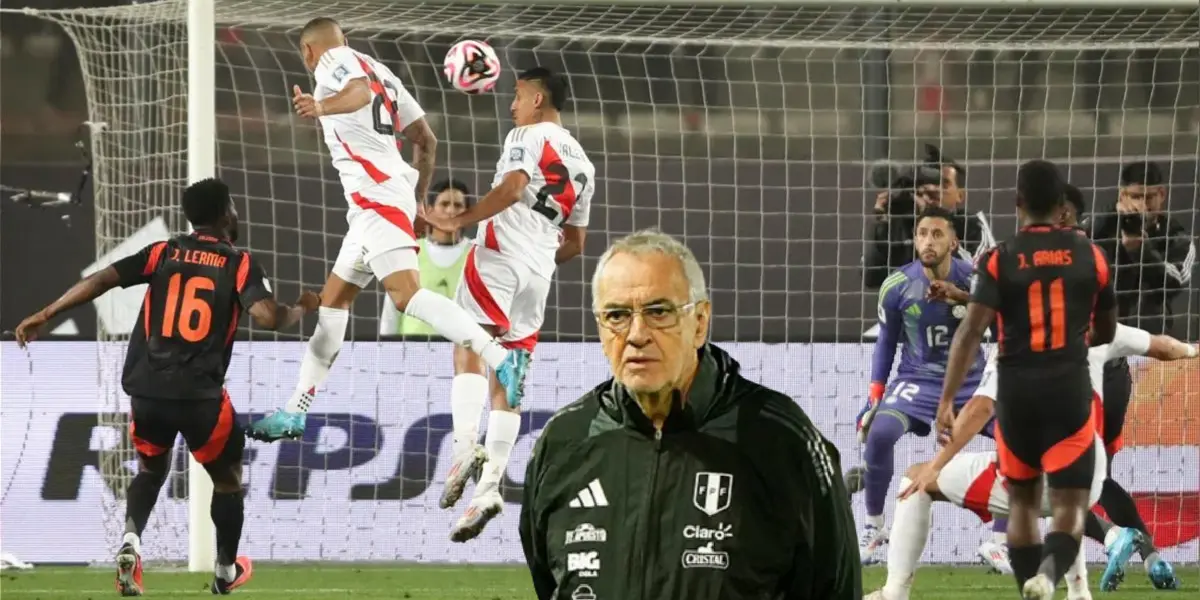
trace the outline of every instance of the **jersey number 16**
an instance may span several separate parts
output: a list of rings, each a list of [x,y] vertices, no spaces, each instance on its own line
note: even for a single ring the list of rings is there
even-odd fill
[[[215,291],[215,283],[210,277],[194,276],[187,279],[186,283],[182,283],[182,273],[175,273],[170,279],[164,309],[161,334],[161,338],[173,338],[177,335],[188,342],[196,343],[205,340],[210,333],[212,318],[211,302],[198,296],[199,291]]]

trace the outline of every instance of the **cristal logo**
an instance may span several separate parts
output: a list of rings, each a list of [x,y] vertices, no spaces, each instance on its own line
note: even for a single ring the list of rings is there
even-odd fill
[[[683,553],[682,558],[682,564],[684,568],[704,568],[724,570],[728,568],[729,564],[729,556],[727,552],[715,550],[713,541],[694,550],[688,550]]]
[[[721,541],[733,537],[732,526],[728,524],[718,523],[715,528],[709,528],[697,525],[686,525],[683,531],[683,536],[688,539],[712,540]]]

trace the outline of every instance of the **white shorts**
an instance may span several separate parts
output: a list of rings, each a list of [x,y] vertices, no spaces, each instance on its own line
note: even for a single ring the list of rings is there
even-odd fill
[[[370,284],[373,277],[384,278],[397,271],[419,269],[416,254],[417,245],[412,224],[416,209],[414,192],[405,180],[395,178],[386,182],[346,195],[352,207],[347,215],[349,227],[332,270],[340,278],[363,289]]]
[[[1010,501],[1007,482],[999,473],[997,454],[992,452],[959,453],[940,472],[937,482],[940,492],[951,502],[975,513],[986,523],[994,517],[1007,517],[1010,511]],[[1096,435],[1096,459],[1093,478],[1089,496],[1089,508],[1098,501],[1107,470],[1107,460],[1101,438]],[[1042,516],[1051,516],[1047,489],[1042,496]]]
[[[456,293],[455,301],[480,324],[497,326],[501,333],[499,339],[504,347],[521,348],[532,351],[536,344],[544,318],[550,283],[523,264],[494,251],[474,245],[470,251]]]

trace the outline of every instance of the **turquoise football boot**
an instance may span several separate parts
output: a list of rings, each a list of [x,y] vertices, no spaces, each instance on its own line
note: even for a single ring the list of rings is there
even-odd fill
[[[1161,590],[1176,590],[1180,588],[1181,583],[1175,574],[1172,565],[1159,557],[1156,561],[1151,564],[1148,570],[1148,576],[1155,588]]]
[[[303,437],[306,425],[306,413],[290,413],[283,410],[276,410],[260,420],[250,425],[247,431],[247,436],[260,441],[272,442],[284,439],[296,440]]]
[[[1138,532],[1130,528],[1122,528],[1110,546],[1106,546],[1108,561],[1100,582],[1102,591],[1115,591],[1123,581],[1125,576],[1124,567],[1128,562],[1135,551]]]
[[[531,353],[526,350],[517,348],[509,351],[504,361],[495,371],[497,380],[504,386],[508,405],[512,408],[519,407],[524,396],[524,385],[531,361]]]

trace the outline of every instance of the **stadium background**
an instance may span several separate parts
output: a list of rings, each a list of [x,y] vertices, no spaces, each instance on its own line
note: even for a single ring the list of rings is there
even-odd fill
[[[863,334],[874,320],[874,295],[861,287],[862,241],[874,192],[864,183],[867,162],[885,155],[903,161],[929,141],[968,165],[968,210],[988,212],[1000,237],[1012,230],[1011,187],[1018,160],[1040,155],[1061,162],[1095,207],[1114,200],[1120,163],[1145,156],[1160,157],[1172,176],[1168,211],[1194,234],[1199,226],[1197,203],[1200,56],[1194,51],[974,52],[858,49],[688,48],[636,43],[554,43],[520,35],[502,42],[507,65],[542,61],[572,73],[576,130],[596,161],[601,181],[585,258],[560,269],[543,340],[571,343],[595,334],[586,312],[587,276],[611,237],[652,224],[684,237],[706,267],[715,304],[714,339],[743,343],[751,370],[782,381],[842,450],[846,468],[858,461],[850,424],[868,368]],[[345,226],[344,205],[314,128],[289,117],[286,90],[305,79],[285,35],[223,28],[218,35],[218,149],[220,173],[245,197],[242,212],[247,246],[265,259],[284,299],[321,282]],[[119,354],[96,346],[96,313],[85,310],[73,314],[65,344],[44,344],[30,359],[4,344],[4,507],[22,503],[65,525],[115,518],[110,494],[95,512],[62,512],[71,474],[51,467],[55,447],[69,463],[103,462],[104,436],[93,431],[97,413],[122,409],[108,382]],[[121,242],[160,216],[168,229],[181,227],[178,213],[141,202],[138,192],[182,183],[179,159],[150,137],[127,149],[142,165],[119,173],[129,209],[96,217],[91,201],[62,211],[42,211],[0,202],[0,328],[10,329]],[[87,105],[71,47],[55,26],[6,14],[0,107],[0,181],[9,186],[68,190],[78,176],[77,127]],[[1199,386],[1186,370],[1141,366],[1126,471],[1161,535],[1180,542],[1177,555],[1195,558],[1200,486],[1194,466],[1200,458]],[[445,348],[439,344],[379,342],[374,332],[379,298],[369,293],[355,305],[354,344],[331,383],[329,409],[378,420],[403,438],[420,419],[441,415],[448,378],[435,374]],[[439,173],[467,179],[478,190],[487,182],[505,123],[506,88],[494,97],[473,98],[443,93],[432,65],[454,37],[358,36],[351,43],[394,65],[407,60],[407,74],[442,140]],[[321,533],[346,538],[330,515],[356,503],[343,486],[387,479],[396,463],[361,455],[335,433],[290,450],[315,462],[265,457],[250,476],[251,493],[268,499],[280,468],[323,474],[338,470],[328,451],[347,446],[346,461],[364,460],[352,480],[343,480],[303,508],[283,497],[262,510],[264,544],[285,543],[287,526],[319,520]],[[230,376],[243,408],[264,411],[290,386],[300,346],[254,343],[238,357],[271,367]],[[586,347],[565,345],[546,351],[537,410],[550,410],[603,376]],[[377,526],[409,511],[435,536],[445,529],[432,510],[406,506],[399,514],[376,488],[357,528]],[[942,560],[966,560],[983,530],[957,514],[945,522]],[[178,558],[184,510],[171,502],[154,522],[164,539],[160,556]],[[1176,300],[1175,336],[1200,338],[1195,285]],[[442,457],[431,425],[411,461],[425,464],[408,476],[420,486]],[[113,484],[85,466],[80,472],[78,506],[89,506]],[[123,115],[143,128],[170,127],[175,121],[157,106]],[[33,544],[34,530],[5,518],[4,547]],[[355,558],[331,547],[273,554],[274,558]],[[150,60],[129,66],[129,77],[176,66]],[[371,546],[365,558],[390,559],[403,549]],[[927,456],[928,444],[910,442],[898,456]],[[787,72],[763,71],[763,65],[788,65]],[[782,352],[755,343],[789,343]],[[96,559],[103,558],[108,541],[95,545]]]

